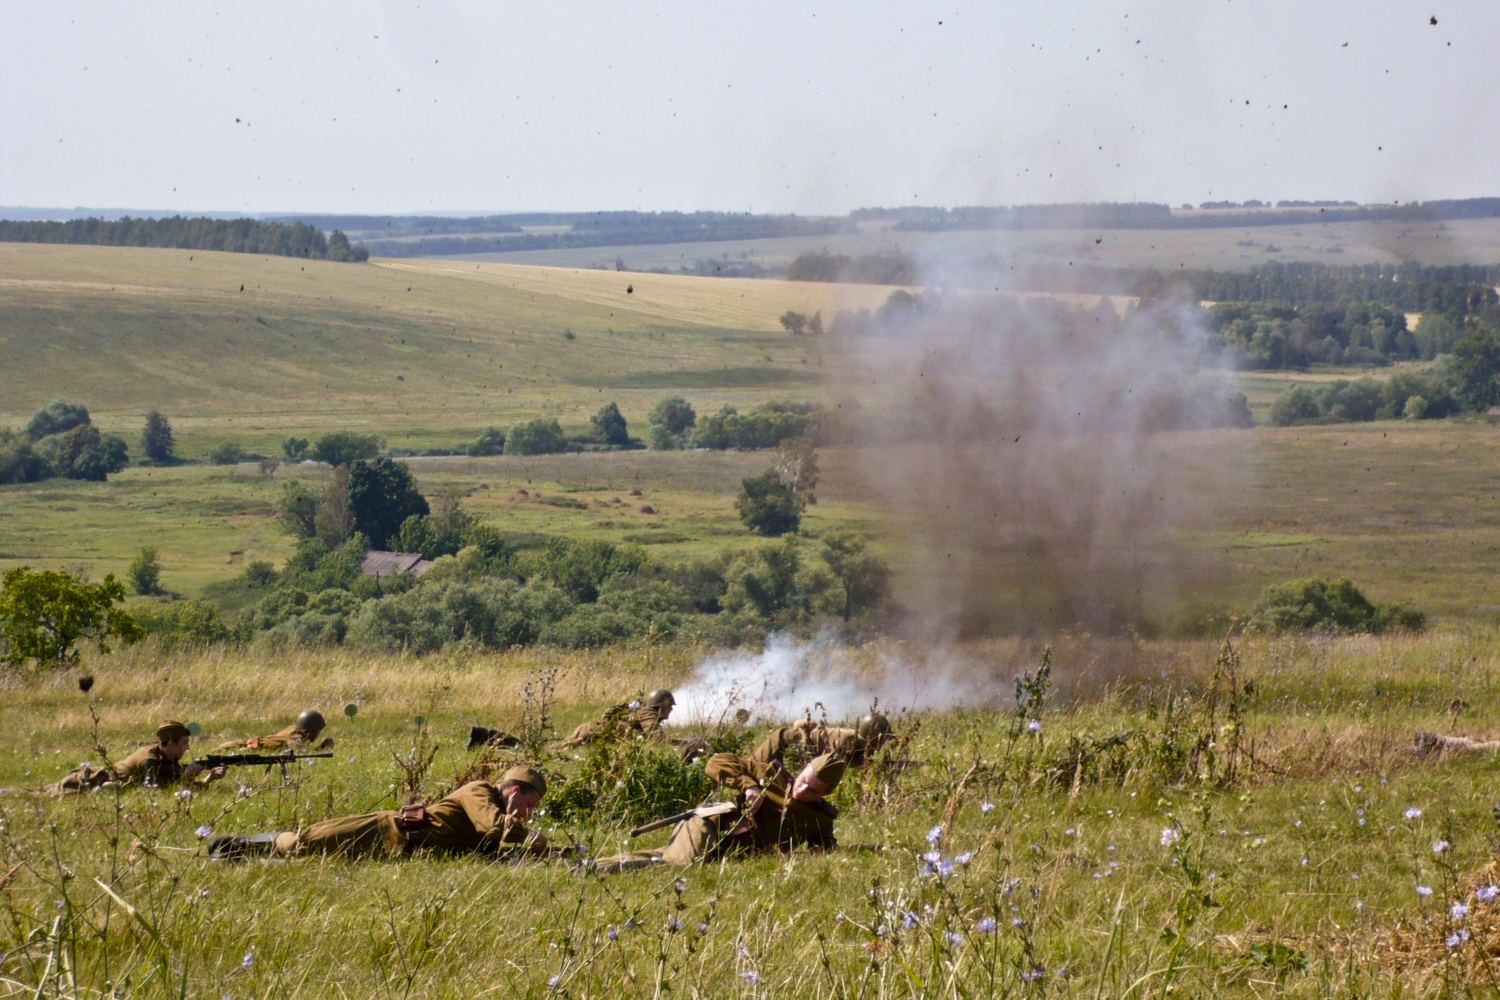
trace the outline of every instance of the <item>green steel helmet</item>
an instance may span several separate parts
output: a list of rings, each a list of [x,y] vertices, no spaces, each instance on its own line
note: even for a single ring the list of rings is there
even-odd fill
[[[675,699],[671,691],[664,689],[656,689],[649,693],[646,698],[644,703],[646,707],[659,707],[665,705],[675,706]]]
[[[294,722],[295,728],[312,733],[322,732],[326,725],[324,717],[317,710],[308,710],[301,713]]]
[[[883,714],[876,712],[871,712],[860,719],[857,724],[856,730],[859,737],[866,740],[878,739],[890,733],[891,729],[889,721]]]

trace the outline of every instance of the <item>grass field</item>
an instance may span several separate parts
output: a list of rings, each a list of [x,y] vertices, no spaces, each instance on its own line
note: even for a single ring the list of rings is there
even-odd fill
[[[1427,265],[1500,262],[1500,220],[1486,219],[1440,223],[1362,222],[1192,230],[1054,230],[921,233],[871,229],[856,234],[648,246],[625,246],[470,255],[461,259],[567,267],[613,269],[618,258],[634,270],[676,269],[710,259],[742,260],[780,270],[802,253],[825,252],[855,256],[900,251],[934,263],[996,253],[1019,265],[1089,264],[1113,267],[1153,267],[1171,271],[1182,266],[1237,270],[1273,261],[1311,261],[1337,265],[1380,263],[1395,264],[1411,258]]]
[[[409,661],[328,654],[164,654],[143,648],[88,663],[98,682],[87,699],[65,678],[11,679],[0,717],[12,737],[0,758],[3,866],[0,980],[7,995],[280,997],[635,996],[1440,997],[1490,994],[1499,914],[1475,892],[1496,880],[1491,860],[1496,756],[1422,758],[1404,751],[1416,729],[1486,734],[1495,711],[1500,640],[1486,630],[1403,639],[1280,640],[1245,644],[1234,680],[1238,698],[1212,700],[1213,644],[1108,643],[1080,637],[1055,640],[1058,697],[1037,712],[1038,733],[1008,736],[1009,709],[980,706],[898,717],[911,766],[850,773],[836,797],[840,843],[883,847],[600,877],[562,861],[511,864],[477,860],[208,862],[200,835],[277,829],[396,804],[403,778],[392,762],[422,740],[412,718],[422,713],[436,757],[417,785],[434,797],[471,763],[461,744],[469,723],[524,723],[524,688],[557,669],[555,724],[561,730],[622,695],[691,676],[693,650],[621,650],[595,656],[531,653]],[[205,743],[272,729],[309,704],[331,715],[346,701],[361,705],[355,720],[335,715],[336,758],[280,775],[241,772],[186,799],[150,789],[53,801],[22,794],[91,756],[96,738],[118,756],[165,716],[199,722]],[[560,823],[544,812],[534,822],[557,845],[581,844],[590,857],[665,842],[664,832],[629,843],[624,820],[603,809],[591,823]],[[971,651],[992,671],[997,701],[1011,673],[1036,667],[1038,649],[1011,645]],[[1075,769],[1068,748],[1124,734],[1123,747]],[[581,764],[568,756],[539,759],[557,790]],[[925,876],[932,840],[953,874]]]

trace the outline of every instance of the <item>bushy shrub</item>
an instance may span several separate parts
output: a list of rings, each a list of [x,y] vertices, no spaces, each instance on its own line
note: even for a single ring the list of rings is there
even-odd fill
[[[55,473],[71,479],[104,482],[108,475],[124,469],[128,464],[128,448],[124,440],[114,435],[101,433],[93,424],[79,424],[66,432],[43,438],[36,447],[48,460]]]
[[[306,437],[294,436],[288,436],[281,441],[281,447],[283,454],[288,461],[298,462],[306,458],[309,450],[309,442]]]
[[[570,771],[566,780],[548,794],[549,816],[558,823],[589,825],[603,822],[635,824],[679,812],[709,798],[715,789],[700,764],[684,763],[680,750],[633,734],[609,735],[590,742],[579,765]]]
[[[716,413],[698,420],[691,439],[692,447],[720,450],[734,449],[747,450],[774,448],[787,438],[816,436],[821,413],[816,404],[771,401],[741,415],[734,406],[726,405]]]
[[[31,441],[35,442],[47,437],[68,432],[77,427],[90,423],[90,416],[85,406],[81,404],[71,404],[59,399],[34,412],[24,429]]]
[[[369,546],[363,535],[357,534],[337,548],[331,549],[318,539],[310,539],[303,542],[288,560],[281,573],[283,586],[311,593],[332,589],[348,590],[353,582],[362,577],[360,564]]]
[[[214,465],[221,466],[236,465],[245,460],[247,454],[245,450],[237,441],[224,441],[208,453],[209,462]]]
[[[375,434],[359,434],[347,431],[336,431],[320,436],[307,453],[307,457],[331,466],[350,465],[356,461],[375,458],[384,447],[385,442]]]
[[[602,595],[596,603],[578,606],[566,616],[544,627],[539,633],[538,642],[564,648],[594,648],[646,636],[661,640],[674,639],[682,624],[681,600],[670,594],[659,591],[615,591]]]
[[[648,423],[652,428],[661,427],[666,433],[681,438],[691,430],[696,422],[696,412],[690,403],[682,396],[673,396],[662,399],[653,407],[648,416]]]
[[[45,457],[35,451],[28,436],[16,433],[8,429],[0,429],[0,485],[34,482],[46,478],[52,474],[52,467]]]
[[[165,601],[137,601],[128,606],[129,613],[148,635],[158,637],[166,648],[207,645],[227,641],[231,634],[217,606],[211,602],[203,600]]]
[[[1320,630],[1379,633],[1396,630],[1420,630],[1426,625],[1423,612],[1396,605],[1374,605],[1345,577],[1330,582],[1316,578],[1303,578],[1265,587],[1246,624],[1246,631],[1254,633]]]
[[[564,617],[574,606],[564,593],[549,584],[537,581],[522,587],[510,580],[473,583],[443,583],[419,587],[407,593],[365,602],[349,626],[347,641],[366,649],[388,651],[405,650],[419,654],[435,651],[449,644],[486,648],[503,648],[534,643],[544,627]]]
[[[559,453],[567,450],[567,440],[556,418],[536,418],[513,425],[505,440],[504,455],[533,455]]]
[[[528,551],[517,558],[516,567],[524,577],[547,580],[562,589],[576,602],[587,603],[594,601],[608,580],[618,575],[635,575],[651,561],[644,548],[637,544],[616,545],[605,541],[579,542],[564,538],[556,538],[548,541],[542,548]]]
[[[499,455],[503,453],[506,439],[505,434],[497,428],[491,427],[483,431],[474,442],[467,446],[466,453],[471,457],[479,457]]]
[[[799,543],[795,537],[787,537],[780,542],[762,545],[735,558],[726,572],[727,585],[724,606],[728,612],[748,614],[758,619],[780,625],[791,626],[803,624],[816,616],[841,612],[843,604],[842,595],[832,574],[820,564],[807,565],[803,562]]]
[[[1383,381],[1365,378],[1353,382],[1340,380],[1314,387],[1300,384],[1288,387],[1274,402],[1270,414],[1270,422],[1277,427],[1324,423],[1361,422],[1379,419],[1428,419],[1444,417],[1463,409],[1445,372],[1440,368],[1430,371],[1402,371]],[[1419,396],[1423,403],[1408,412],[1407,401]]]

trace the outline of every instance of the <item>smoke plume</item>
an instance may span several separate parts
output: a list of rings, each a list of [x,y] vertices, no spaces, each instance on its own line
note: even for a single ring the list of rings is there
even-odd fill
[[[1107,297],[1086,306],[1046,297],[1024,299],[989,293],[898,295],[872,318],[842,314],[836,328],[844,396],[860,399],[875,416],[865,428],[857,465],[868,491],[890,508],[910,558],[899,577],[897,596],[924,633],[941,641],[1078,626],[1115,633],[1168,613],[1184,588],[1206,571],[1183,536],[1210,519],[1248,436],[1212,428],[1246,426],[1250,415],[1233,385],[1201,373],[1206,337],[1192,305],[1169,301],[1132,309],[1122,318]]]

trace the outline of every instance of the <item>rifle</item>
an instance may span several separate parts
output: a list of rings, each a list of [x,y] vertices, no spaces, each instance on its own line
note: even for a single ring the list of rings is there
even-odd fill
[[[317,758],[332,758],[334,753],[312,753],[299,755],[291,752],[279,755],[245,754],[212,754],[192,762],[210,770],[220,766],[262,765],[267,766],[279,764],[283,766],[283,771],[286,764],[293,761]]]
[[[629,831],[630,836],[634,837],[696,817],[712,817],[735,812],[738,808],[737,803],[730,801],[705,803],[677,814],[657,819]]]

